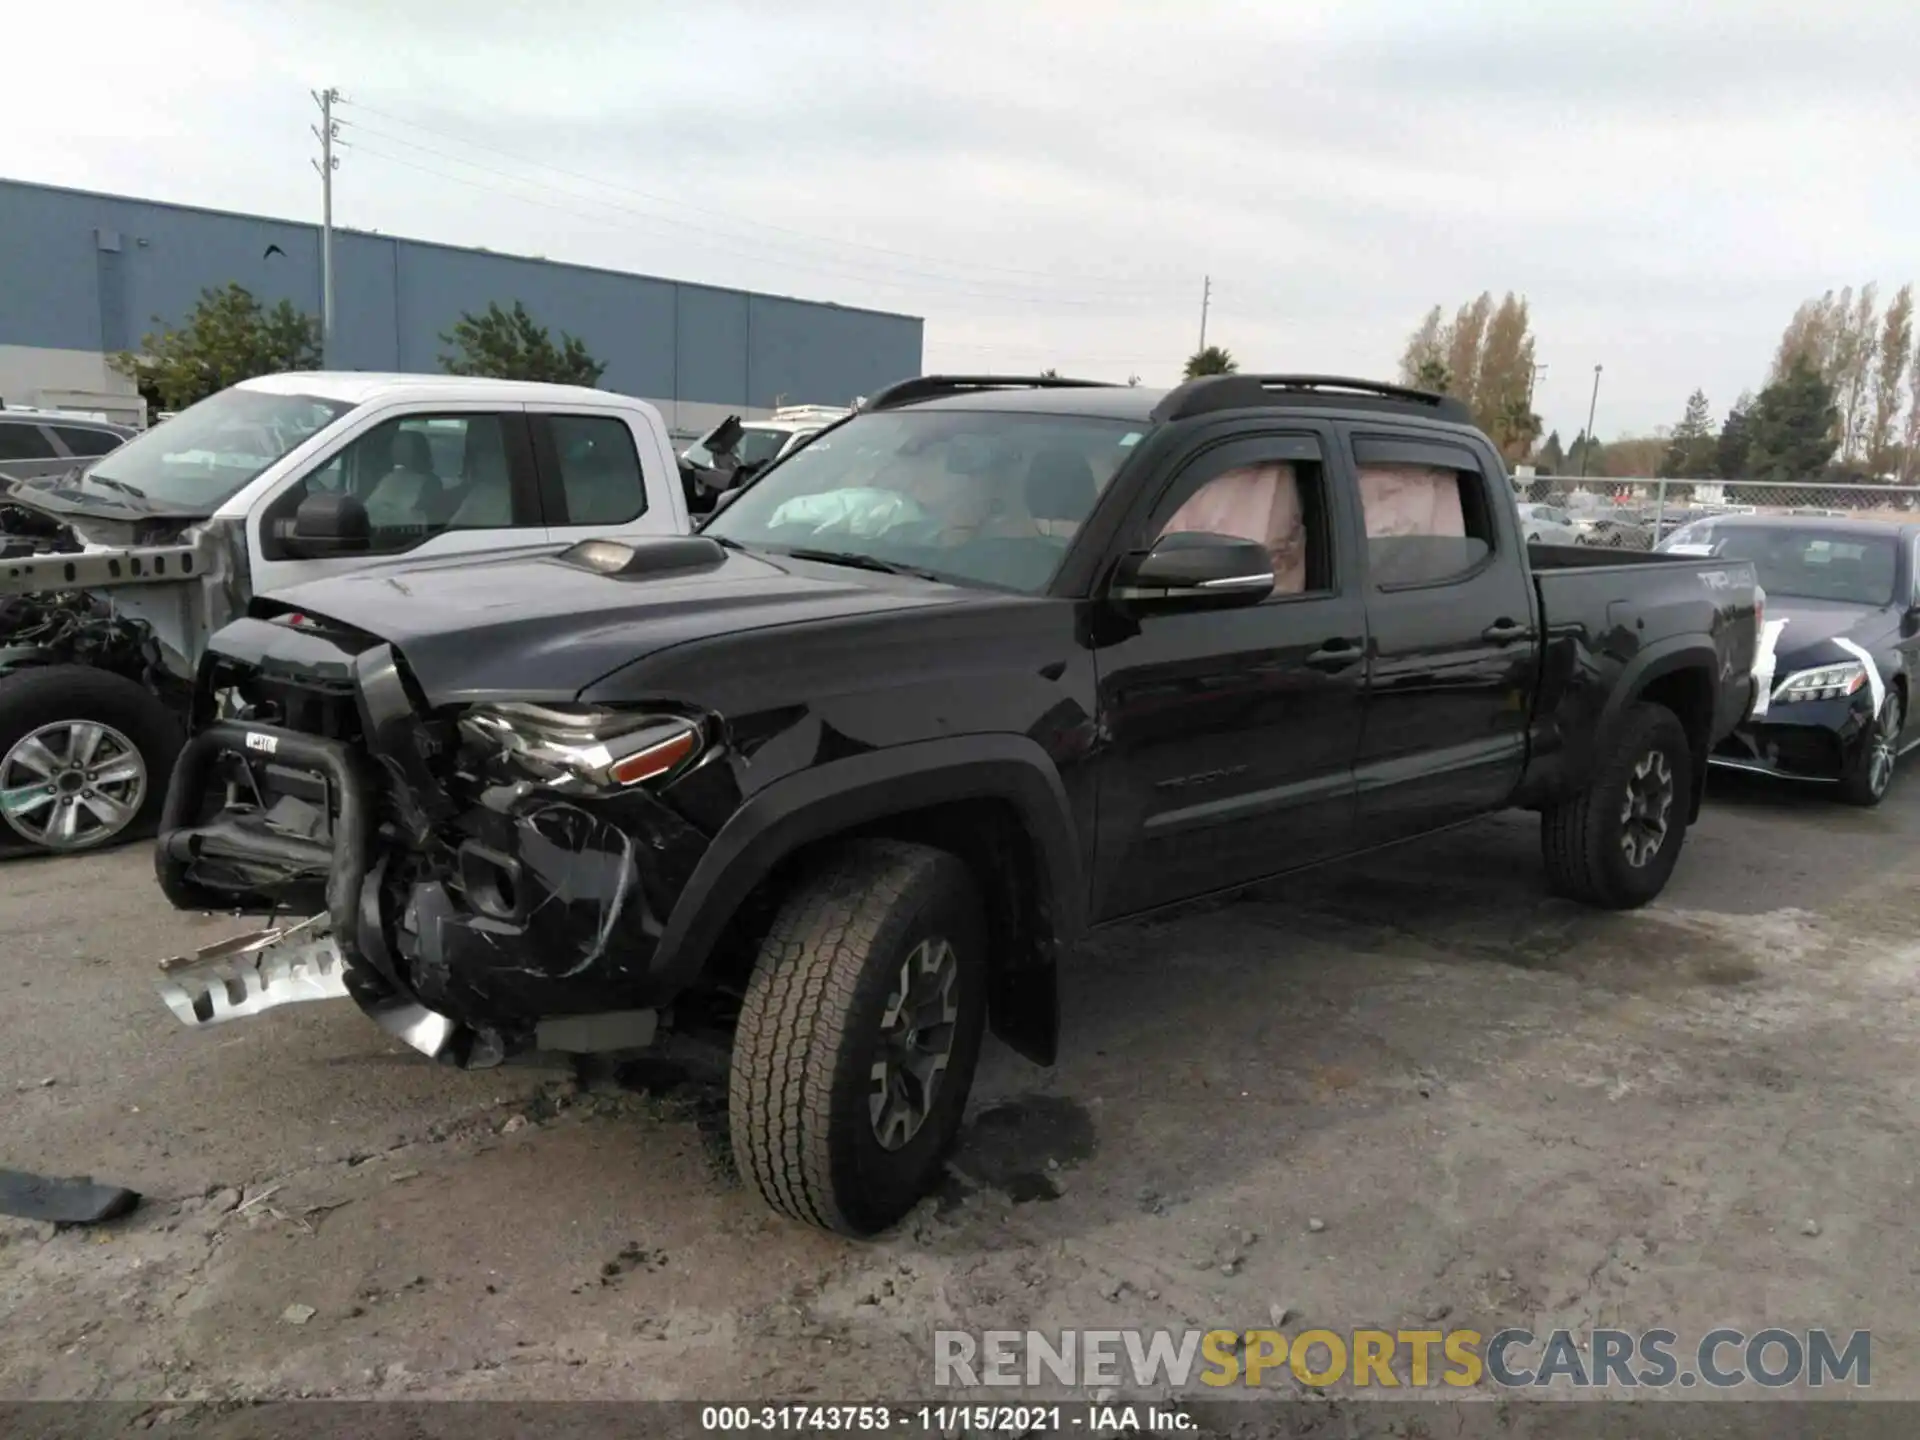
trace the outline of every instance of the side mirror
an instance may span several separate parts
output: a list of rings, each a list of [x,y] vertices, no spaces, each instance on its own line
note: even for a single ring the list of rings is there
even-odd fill
[[[297,508],[287,549],[300,558],[314,559],[366,553],[371,547],[372,527],[365,504],[357,496],[335,493],[308,495]]]
[[[1221,608],[1259,603],[1275,590],[1274,563],[1266,547],[1254,541],[1207,532],[1177,532],[1163,536],[1147,553],[1130,556],[1123,564],[1113,592],[1116,598],[1154,608]]]

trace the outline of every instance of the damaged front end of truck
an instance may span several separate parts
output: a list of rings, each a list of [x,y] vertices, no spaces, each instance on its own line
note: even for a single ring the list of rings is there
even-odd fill
[[[247,582],[245,536],[238,522],[192,516],[150,515],[124,510],[116,497],[78,496],[61,489],[58,481],[0,482],[0,675],[31,665],[81,665],[121,675],[168,699],[185,699],[203,639],[243,609]]]
[[[707,781],[722,748],[716,718],[667,706],[623,708],[551,702],[429,703],[395,645],[331,620],[290,610],[235,622],[220,634],[197,679],[194,728],[169,790],[155,858],[160,885],[178,908],[315,917],[292,927],[271,929],[163,966],[168,1003],[188,1023],[209,1024],[295,1001],[349,995],[386,1030],[437,1059],[479,1069],[526,1050],[595,1051],[646,1045],[673,990],[657,967],[665,923],[709,840],[675,796]]]

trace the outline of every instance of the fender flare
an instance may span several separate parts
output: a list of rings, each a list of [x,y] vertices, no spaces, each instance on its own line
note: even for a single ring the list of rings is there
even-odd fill
[[[1691,818],[1698,819],[1707,780],[1706,753],[1711,751],[1721,698],[1721,658],[1705,636],[1683,635],[1656,642],[1634,657],[1623,670],[1595,728],[1594,750],[1583,769],[1583,783],[1601,756],[1608,754],[1629,708],[1640,701],[1651,684],[1672,674],[1690,670],[1701,671],[1707,677],[1713,713],[1709,713],[1703,751],[1693,767]]]
[[[836,760],[777,781],[748,800],[715,835],[671,910],[661,940],[654,982],[663,993],[684,989],[706,962],[732,915],[777,864],[812,842],[928,806],[968,799],[1001,799],[1014,806],[1039,858],[1037,884],[1045,931],[1026,955],[1001,957],[994,989],[994,1028],[1024,1054],[1050,1064],[1057,1030],[1057,961],[1085,929],[1086,883],[1072,813],[1059,773],[1042,746],[1026,736],[1008,733],[917,742]],[[1008,1009],[1040,1006],[1041,1014],[1015,1016]]]

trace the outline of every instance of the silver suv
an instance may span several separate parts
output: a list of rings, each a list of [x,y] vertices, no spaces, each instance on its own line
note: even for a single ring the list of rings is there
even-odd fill
[[[104,421],[48,410],[0,409],[0,478],[30,478],[59,473],[111,452],[138,432]]]

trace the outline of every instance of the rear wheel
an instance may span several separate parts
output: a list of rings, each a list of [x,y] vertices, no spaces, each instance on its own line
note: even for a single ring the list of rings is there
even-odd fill
[[[1692,757],[1685,730],[1675,713],[1658,704],[1640,703],[1628,711],[1612,749],[1601,762],[1587,791],[1542,812],[1542,847],[1549,880],[1555,892],[1592,905],[1616,909],[1635,908],[1657,897],[1670,877],[1685,839],[1692,788]]]
[[[788,897],[765,940],[748,985],[734,1040],[728,1099],[732,1145],[737,1167],[774,1210],[850,1236],[870,1236],[901,1219],[931,1186],[958,1128],[981,1044],[986,1006],[985,919],[977,891],[965,865],[948,852],[879,839],[849,844]]]
[[[1841,798],[1848,803],[1869,808],[1878,805],[1889,792],[1895,773],[1905,709],[1902,693],[1897,686],[1887,691],[1879,714],[1856,761],[1842,778],[1839,790]]]
[[[145,832],[157,819],[174,759],[183,740],[172,712],[146,689],[116,674],[80,666],[54,666],[24,670],[0,679],[0,814],[11,837],[44,851],[66,853],[96,848]]]

